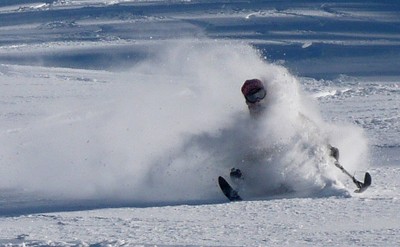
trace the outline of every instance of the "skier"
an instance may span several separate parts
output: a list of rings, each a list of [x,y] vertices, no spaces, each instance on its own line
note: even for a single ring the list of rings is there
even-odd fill
[[[245,81],[241,88],[241,91],[246,101],[250,114],[253,118],[257,118],[261,116],[264,111],[266,103],[267,90],[265,88],[261,80],[257,79],[250,79]],[[236,168],[232,168],[230,172],[230,177],[234,180],[243,179],[241,170]],[[339,157],[339,149],[328,144],[328,147],[330,151],[330,156],[334,158],[338,163]]]
[[[267,101],[266,102],[267,91],[264,86],[262,81],[258,79],[250,79],[245,81],[245,82],[241,88],[243,94],[251,116],[254,118],[258,118],[263,114],[266,107]],[[329,151],[329,155],[335,160],[334,165],[340,169],[344,173],[349,176],[358,188],[355,192],[360,193],[366,190],[371,184],[372,179],[369,173],[365,173],[364,182],[360,182],[343,167],[339,162],[339,149],[328,144],[327,143],[327,147]],[[229,184],[223,177],[219,176],[218,181],[220,187],[225,196],[231,201],[241,201],[242,199],[238,193],[238,191],[232,188]],[[237,168],[232,168],[230,172],[230,177],[240,188],[240,185],[244,180],[243,174],[241,170]],[[306,116],[300,114],[304,117]]]
[[[250,79],[245,81],[241,88],[241,91],[244,97],[249,110],[250,114],[253,118],[257,118],[261,116],[264,111],[266,102],[265,102],[267,91],[264,86],[261,80],[257,79]],[[230,172],[230,176],[232,180],[237,181],[243,179],[241,170],[236,168],[232,168]]]

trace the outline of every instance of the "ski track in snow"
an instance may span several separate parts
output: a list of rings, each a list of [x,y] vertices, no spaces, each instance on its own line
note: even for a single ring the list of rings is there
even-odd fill
[[[246,1],[195,1],[77,0],[39,1],[19,0],[0,2],[0,246],[339,246],[400,246],[399,182],[400,172],[400,127],[399,123],[400,93],[399,58],[400,50],[400,7],[398,3],[366,1],[340,2],[298,1],[294,3]],[[255,200],[260,191],[254,191],[250,201],[227,203],[215,182],[218,175],[227,176],[232,165],[250,153],[262,153],[266,151],[247,148],[249,132],[245,127],[247,110],[239,90],[244,79],[261,77],[270,83],[269,90],[281,92],[269,101],[287,111],[285,117],[270,111],[272,120],[263,122],[268,127],[258,135],[265,145],[276,136],[282,137],[294,127],[285,123],[292,121],[291,102],[297,110],[309,113],[315,122],[328,124],[316,126],[294,120],[293,125],[306,131],[308,135],[298,136],[292,152],[281,148],[272,149],[281,155],[270,156],[277,168],[259,169],[252,173],[256,185],[274,188],[260,200]],[[334,167],[313,164],[325,161],[320,149],[310,144],[319,143],[318,135],[327,136],[341,149],[341,163],[361,180],[366,170],[372,174],[372,186],[363,194],[351,193],[355,185]],[[299,185],[297,194],[277,193],[282,180],[287,185]],[[293,155],[310,161],[297,166],[288,164]],[[315,104],[306,109],[308,97]]]

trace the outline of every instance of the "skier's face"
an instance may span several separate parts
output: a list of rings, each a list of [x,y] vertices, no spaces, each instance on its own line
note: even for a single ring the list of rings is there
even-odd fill
[[[248,106],[251,116],[256,117],[257,117],[261,116],[264,111],[265,107],[266,91],[264,88],[261,88],[257,89],[245,96],[246,100],[246,103]]]

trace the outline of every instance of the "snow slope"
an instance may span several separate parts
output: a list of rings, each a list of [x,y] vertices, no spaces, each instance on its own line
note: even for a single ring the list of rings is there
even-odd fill
[[[325,198],[287,199],[243,202],[226,204],[187,206],[106,209],[98,210],[39,214],[5,218],[1,219],[3,242],[7,243],[32,245],[69,246],[97,244],[101,246],[149,246],[153,245],[170,246],[260,246],[335,246],[339,245],[352,246],[397,246],[399,242],[398,212],[399,200],[392,197],[395,190],[390,190],[390,196],[377,194],[350,198]],[[375,190],[384,184],[377,183],[371,190]],[[374,169],[373,174],[382,179]],[[381,173],[388,172],[386,168]],[[399,184],[393,185],[398,189]]]
[[[119,246],[124,245],[255,246],[396,246],[400,245],[399,230],[399,121],[399,4],[388,1],[334,1],[327,3],[320,1],[122,1],[35,1],[22,0],[0,2],[0,229],[0,244],[8,246]],[[269,91],[267,115],[257,121],[251,120],[240,91],[243,80],[261,77]],[[217,186],[216,178],[221,174],[227,178],[231,167],[240,167],[248,178],[241,189],[242,196],[249,201],[228,204]],[[354,194],[355,185],[336,168],[328,154],[327,144],[339,147],[341,164],[361,181],[366,170],[372,174],[373,186],[363,194]]]

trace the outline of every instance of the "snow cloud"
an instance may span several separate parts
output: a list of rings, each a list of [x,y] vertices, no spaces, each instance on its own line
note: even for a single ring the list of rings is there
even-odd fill
[[[102,79],[95,86],[102,89],[81,98],[77,96],[66,97],[43,107],[48,116],[38,118],[17,130],[3,129],[0,137],[1,187],[21,188],[25,190],[68,199],[89,199],[148,204],[155,203],[216,202],[224,199],[217,186],[217,178],[220,174],[228,178],[230,168],[235,167],[243,170],[245,177],[243,189],[248,196],[268,196],[291,192],[300,195],[314,195],[323,189],[340,187],[337,170],[328,154],[327,144],[332,144],[342,151],[341,162],[351,169],[365,165],[366,142],[361,131],[353,126],[334,126],[323,121],[320,116],[316,104],[300,91],[298,80],[283,67],[269,63],[260,58],[259,53],[249,45],[236,42],[204,40],[168,41],[162,45],[152,47],[152,52],[144,61],[123,72],[114,72],[107,76],[91,71],[90,76]],[[266,114],[261,118],[256,120],[250,117],[240,89],[243,82],[252,78],[260,78],[268,89]],[[53,78],[60,78],[48,71],[49,76],[38,79],[41,84],[39,90],[45,90]],[[80,91],[82,84],[71,84],[64,96],[72,91]],[[24,80],[16,75],[13,81]],[[70,70],[69,74],[83,72]]]

